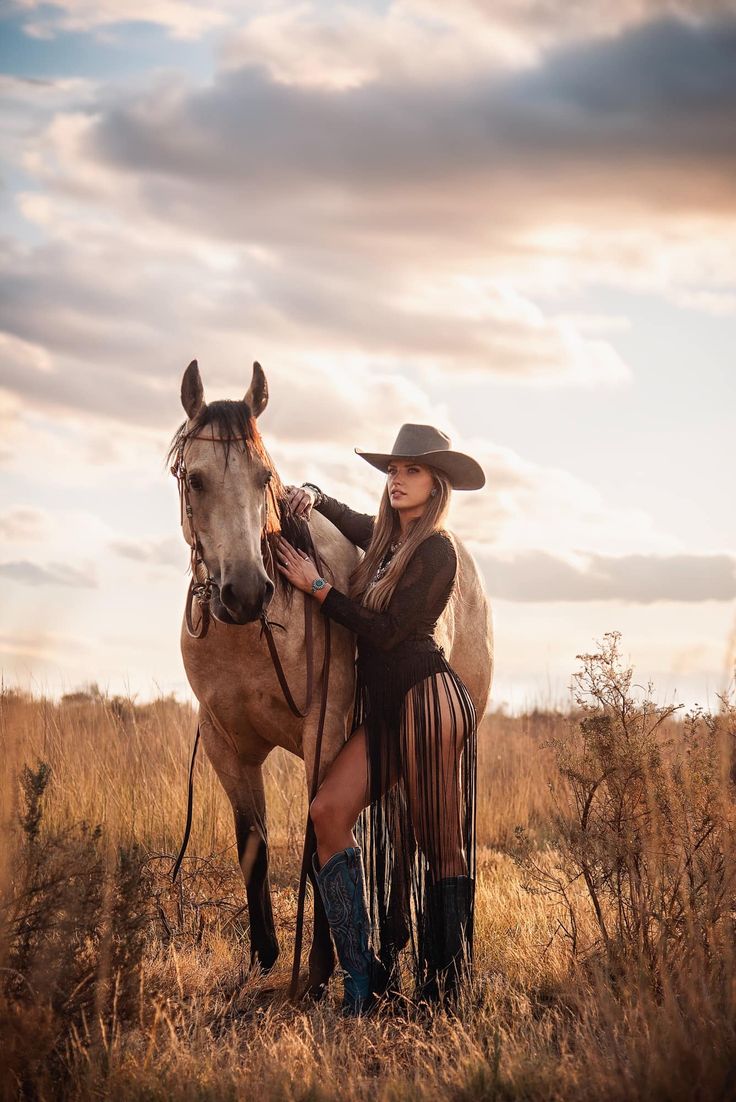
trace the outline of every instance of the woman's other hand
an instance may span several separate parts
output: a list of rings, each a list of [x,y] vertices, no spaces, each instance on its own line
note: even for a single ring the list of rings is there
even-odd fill
[[[309,521],[316,498],[314,491],[304,487],[290,486],[286,486],[287,498],[289,507],[294,515]]]
[[[278,540],[277,553],[277,565],[279,569],[295,587],[307,593],[312,594],[311,584],[314,579],[320,576],[313,561],[302,551],[296,549],[281,535]]]

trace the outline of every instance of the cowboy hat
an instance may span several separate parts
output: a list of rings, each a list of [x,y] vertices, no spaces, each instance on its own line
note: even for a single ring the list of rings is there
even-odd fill
[[[390,453],[374,453],[355,448],[356,453],[379,470],[386,471],[391,460],[413,458],[425,464],[440,469],[449,477],[452,487],[459,490],[481,489],[485,483],[485,474],[477,461],[465,454],[451,449],[451,440],[446,434],[430,425],[404,424],[400,429]]]

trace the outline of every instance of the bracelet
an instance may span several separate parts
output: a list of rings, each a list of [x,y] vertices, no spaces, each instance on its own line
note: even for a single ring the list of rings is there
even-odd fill
[[[321,505],[325,496],[324,494],[318,486],[309,482],[305,482],[301,484],[302,488],[308,488],[314,491],[317,495],[316,499],[314,503],[314,507]]]

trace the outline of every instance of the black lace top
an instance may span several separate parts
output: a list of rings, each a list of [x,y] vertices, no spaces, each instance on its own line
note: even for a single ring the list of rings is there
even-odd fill
[[[368,644],[368,650],[391,651],[405,643],[410,649],[412,642],[432,640],[435,627],[451,595],[457,570],[457,557],[453,542],[447,534],[441,531],[432,534],[420,544],[408,562],[385,611],[377,611],[365,607],[332,586],[321,606],[323,612],[358,635],[359,651],[365,649],[362,643]],[[365,550],[369,545],[375,521],[373,516],[356,512],[344,504],[322,493],[314,507],[325,516],[353,543]]]

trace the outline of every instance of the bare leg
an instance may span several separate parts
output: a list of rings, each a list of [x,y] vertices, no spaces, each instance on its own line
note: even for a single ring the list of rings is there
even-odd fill
[[[468,706],[467,701],[460,701],[457,687],[447,673],[439,672],[433,675],[435,686],[431,685],[432,677],[421,681],[407,692],[404,716],[404,756],[407,779],[407,792],[417,840],[429,864],[432,878],[436,881],[446,877],[466,876],[468,872],[467,856],[464,852],[460,808],[459,762],[464,743]],[[425,720],[424,727],[420,730],[417,721],[420,716]]]
[[[369,780],[366,753],[365,732],[362,725],[350,737],[331,764],[310,807],[310,812],[317,840],[317,854],[320,864],[324,865],[334,854],[356,844],[353,829],[360,813],[370,802]]]

